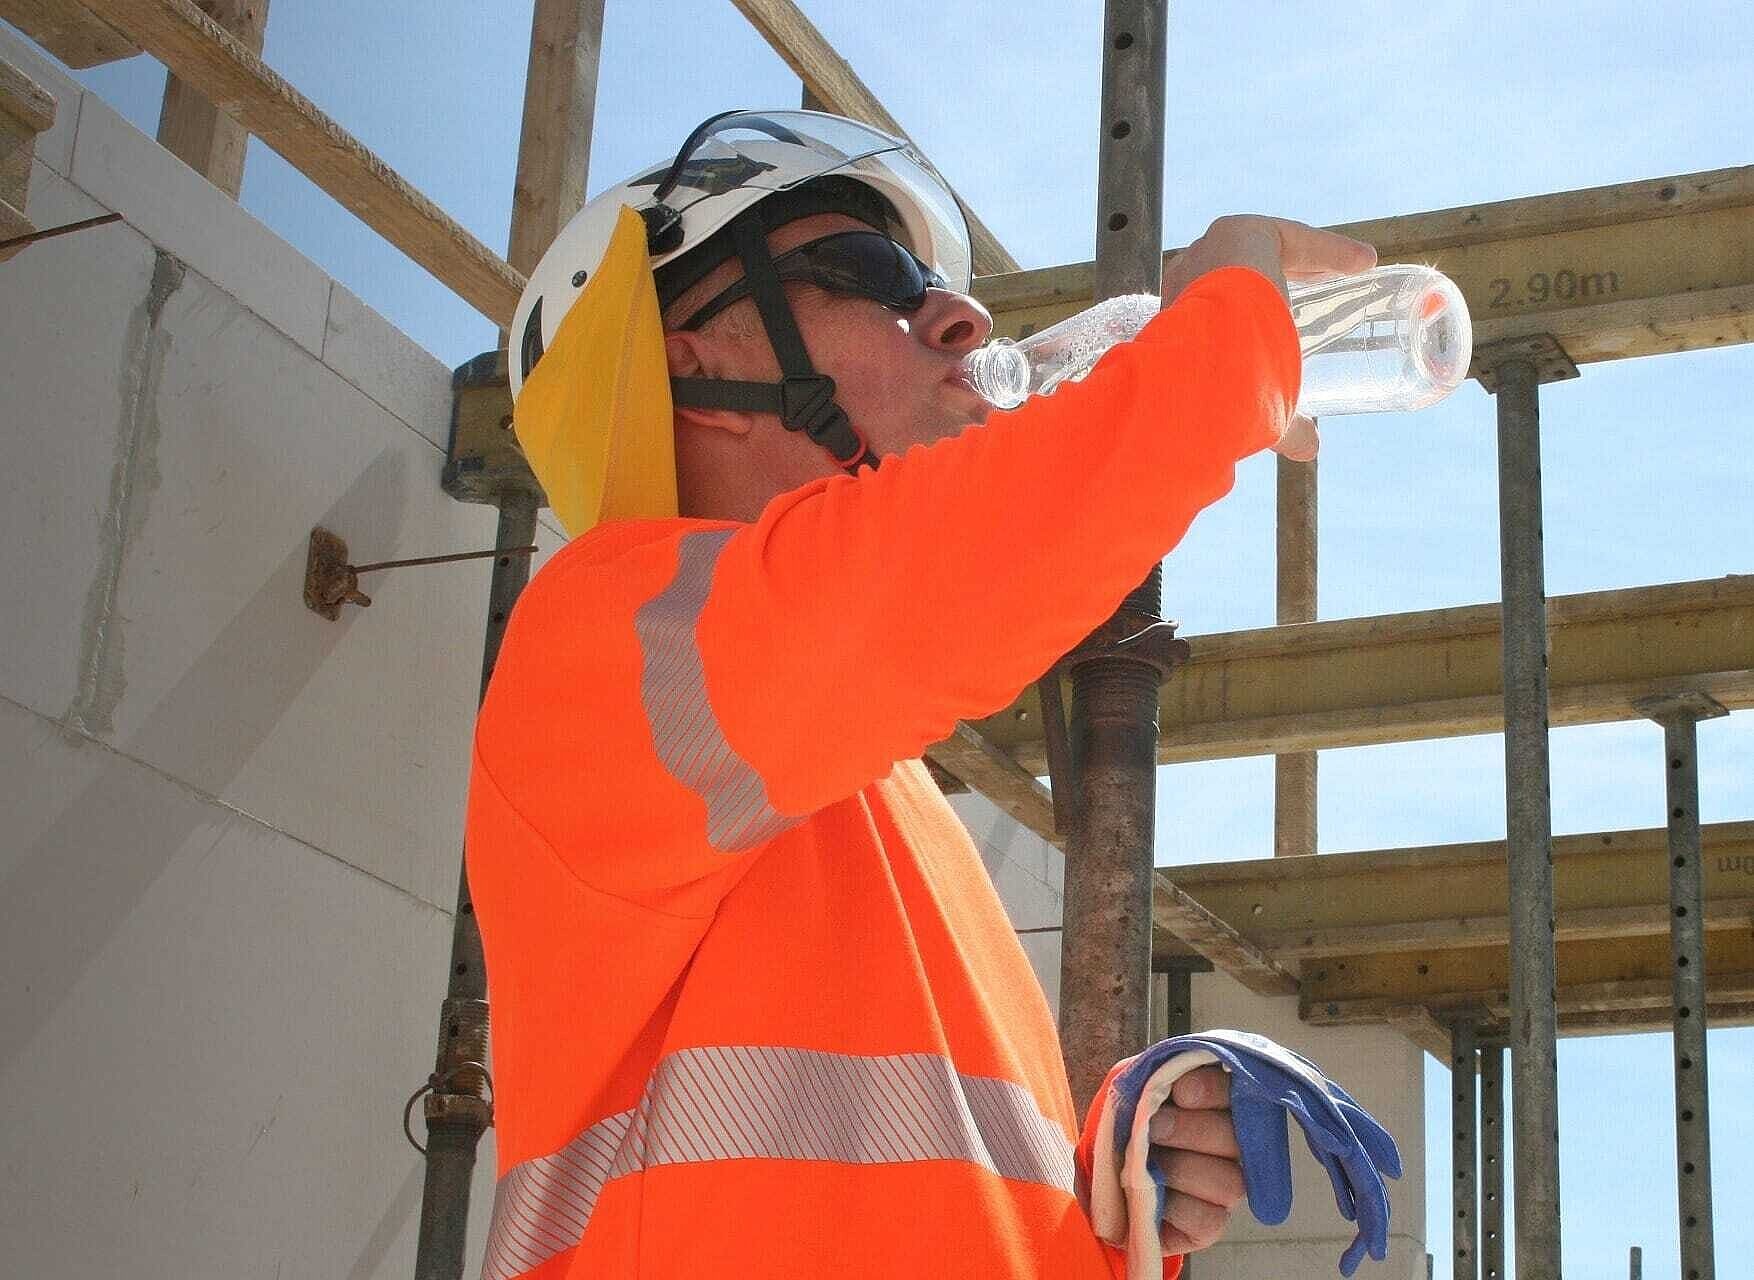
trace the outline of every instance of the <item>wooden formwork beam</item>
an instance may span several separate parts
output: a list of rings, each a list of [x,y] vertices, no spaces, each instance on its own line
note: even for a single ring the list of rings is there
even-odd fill
[[[731,0],[799,79],[820,108],[855,119],[904,138],[909,135],[792,0]],[[968,205],[958,197],[969,224],[975,273],[989,275],[1018,271],[1018,263]]]
[[[235,200],[240,195],[249,134],[242,124],[221,112],[197,88],[173,73],[167,77],[157,134],[159,143]],[[270,0],[196,0],[201,9],[253,54],[262,54]]]
[[[83,69],[136,56],[141,48],[77,0],[0,0],[0,17],[13,24],[69,67]]]
[[[1158,872],[1249,946],[1284,968],[1300,967],[1301,1012],[1314,1024],[1381,1023],[1398,1026],[1424,1045],[1434,1022],[1464,1013],[1490,1029],[1508,1017],[1508,889],[1503,841],[1294,858],[1186,865]],[[1652,829],[1559,836],[1553,842],[1560,1017],[1564,1031],[1654,1029],[1667,1023],[1671,992],[1667,830]],[[1725,1026],[1754,1020],[1754,822],[1708,824],[1700,832],[1706,913],[1708,1005]],[[1158,961],[1165,964],[1193,949],[1164,928],[1157,937]]]
[[[1168,763],[1496,732],[1502,729],[1499,605],[1490,604],[1188,637],[1193,656],[1162,689],[1159,760]],[[1633,701],[1649,694],[1697,689],[1733,710],[1754,707],[1754,575],[1558,597],[1548,601],[1552,724],[1571,725],[1643,718]],[[981,732],[1032,772],[1045,773],[1045,750],[1033,687],[1010,708],[977,723]]]
[[[1476,346],[1533,334],[1553,333],[1577,364],[1754,341],[1754,166],[1745,166],[1338,225],[1333,229],[1375,244],[1382,262],[1425,262],[1455,278],[1471,308]],[[978,280],[975,292],[994,314],[997,333],[1010,336],[1033,331],[1091,304],[1094,264],[1080,263]]]
[[[190,0],[92,0],[93,11],[278,152],[300,172],[487,317],[504,327],[509,324],[525,279],[318,108]]]

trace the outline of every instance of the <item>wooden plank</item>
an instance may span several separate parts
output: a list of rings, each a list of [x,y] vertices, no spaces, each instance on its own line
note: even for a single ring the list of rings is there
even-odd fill
[[[37,135],[52,126],[56,105],[53,98],[20,70],[9,63],[0,60],[0,199],[21,212],[25,207]],[[33,229],[27,226],[9,233],[15,235]]]
[[[1321,958],[1302,965],[1302,994],[1310,1009],[1373,999],[1388,1005],[1417,1004],[1439,1011],[1449,1007],[1481,1005],[1491,1011],[1508,1008],[1509,954],[1501,945],[1440,950]],[[1669,938],[1665,935],[1633,938],[1605,938],[1556,944],[1558,987],[1573,992],[1565,1008],[1585,1008],[1578,991],[1617,992],[1590,1007],[1627,1007],[1631,990],[1667,992],[1673,977]],[[1754,930],[1714,931],[1705,950],[1708,991],[1716,998],[1739,997],[1738,976],[1754,973]]]
[[[1280,962],[1339,956],[1450,949],[1483,945],[1508,946],[1509,937],[1508,917],[1502,914],[1376,925],[1348,926],[1320,930],[1250,931],[1249,937]],[[1670,917],[1665,903],[1639,906],[1562,910],[1555,913],[1555,936],[1558,941],[1667,935]],[[1705,929],[1748,929],[1754,918],[1754,897],[1707,903],[1702,917]]]
[[[1503,841],[1469,843],[1280,859],[1188,864],[1174,868],[1175,882],[1252,942],[1284,961],[1341,955],[1428,952],[1506,943],[1508,892]],[[1566,940],[1633,937],[1666,932],[1668,893],[1667,831],[1662,828],[1560,835],[1553,840],[1555,908],[1561,934]],[[1701,827],[1702,872],[1708,924],[1725,928],[1750,926],[1749,904],[1754,903],[1754,821],[1706,824]],[[1661,737],[1652,729],[1652,761],[1660,760]]]
[[[1052,797],[1047,787],[977,731],[960,723],[952,738],[929,749],[926,758],[989,799],[1003,811],[1053,846],[1064,850],[1066,838],[1055,830]]]
[[[176,74],[168,75],[157,132],[158,143],[236,200],[241,190],[249,134],[241,124],[220,112],[203,94]],[[201,9],[252,53],[260,55],[264,46],[269,0],[196,0]]]
[[[535,0],[507,261],[520,273],[530,273],[564,225],[584,203],[602,39],[604,0]]]
[[[1672,1025],[1672,986],[1667,978],[1636,979],[1560,985],[1555,996],[1562,1034],[1573,1035],[1668,1030]],[[1299,1013],[1310,1024],[1333,1026],[1381,1024],[1394,1025],[1409,1007],[1393,998],[1366,997],[1305,1002]],[[1754,970],[1715,975],[1707,1004],[1707,1020],[1713,1027],[1754,1025]],[[1460,994],[1430,1010],[1439,1021],[1448,1009],[1475,1008],[1484,1020],[1482,1031],[1485,1037],[1501,1036],[1508,1021],[1508,1002],[1500,993],[1482,1004],[1477,994]]]
[[[509,324],[525,279],[332,120],[189,0],[94,0],[92,7],[102,19],[142,47],[279,153],[312,181],[502,328]]]
[[[799,78],[807,92],[826,110],[855,119],[902,138],[909,135],[792,0],[731,0],[736,7]],[[983,275],[1016,272],[1019,265],[971,208],[958,197],[969,224],[975,273]]]
[[[13,24],[69,67],[83,69],[139,55],[141,48],[76,0],[0,0],[0,17]]]
[[[36,136],[52,126],[57,108],[53,97],[15,66],[0,59],[0,241],[26,235],[36,230],[25,214]],[[0,263],[9,260],[25,247],[21,245],[0,251]]]
[[[1188,638],[1193,656],[1162,689],[1159,760],[1167,763],[1495,732],[1503,726],[1497,604],[1461,608],[1313,623]],[[1632,703],[1648,693],[1692,689],[1707,692],[1732,710],[1754,706],[1754,575],[1555,598],[1549,601],[1551,721],[1557,726],[1641,718]],[[1029,771],[1046,772],[1035,690],[1031,688],[1010,708],[980,722],[977,727]]]
[[[1452,1040],[1450,1028],[1440,1021],[1429,1009],[1414,1005],[1393,1009],[1384,1019],[1385,1024],[1400,1032],[1415,1044],[1441,1063],[1449,1064],[1452,1052]]]
[[[1416,261],[1438,266],[1459,283],[1473,315],[1476,344],[1551,331],[1578,363],[1754,341],[1754,165],[1347,224],[1333,228],[1376,244],[1383,262]],[[1090,304],[1094,266],[1082,263],[980,280],[975,291],[994,313],[998,333],[1009,335],[1032,331]]]
[[[1173,883],[1166,872],[1160,871],[1153,881],[1153,926],[1179,939],[1258,995],[1294,995],[1300,987],[1297,978]]]

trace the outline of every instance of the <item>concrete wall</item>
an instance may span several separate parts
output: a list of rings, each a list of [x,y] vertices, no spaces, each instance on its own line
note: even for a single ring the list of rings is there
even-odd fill
[[[41,243],[0,266],[0,417],[8,446],[0,483],[0,983],[0,1272],[23,1277],[382,1276],[411,1274],[423,1166],[400,1132],[402,1103],[430,1071],[451,934],[470,723],[478,681],[489,568],[469,563],[388,573],[367,584],[376,604],[332,624],[301,604],[307,534],[318,523],[341,533],[360,562],[491,546],[493,513],[447,499],[437,487],[449,412],[449,370],[11,34],[0,30],[0,52],[57,97],[57,125],[39,140],[27,214],[41,227],[119,209],[127,222]],[[478,1251],[493,1179],[491,1134],[479,1164],[473,1242]]]

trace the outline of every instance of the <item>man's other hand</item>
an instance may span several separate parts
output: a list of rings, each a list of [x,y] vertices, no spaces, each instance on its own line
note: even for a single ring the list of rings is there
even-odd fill
[[[1287,281],[1318,281],[1367,271],[1377,263],[1375,248],[1351,237],[1312,227],[1297,221],[1257,215],[1231,215],[1217,219],[1200,238],[1170,260],[1164,271],[1162,297],[1165,306],[1198,277],[1225,265],[1249,266],[1269,278],[1284,294]]]
[[[1199,276],[1223,266],[1238,265],[1254,268],[1273,282],[1284,296],[1288,281],[1313,282],[1367,271],[1376,264],[1376,250],[1365,242],[1290,220],[1257,215],[1234,215],[1216,219],[1204,235],[1170,261],[1164,272],[1162,296],[1165,307]],[[1317,456],[1319,441],[1313,420],[1294,416],[1273,449],[1291,461],[1311,461]]]
[[[1222,1236],[1234,1207],[1246,1198],[1238,1145],[1229,1107],[1230,1077],[1218,1066],[1204,1066],[1188,1073],[1174,1082],[1168,1102],[1148,1122],[1153,1161],[1164,1175],[1168,1189],[1165,1217],[1159,1231],[1166,1252],[1189,1253],[1209,1247]]]

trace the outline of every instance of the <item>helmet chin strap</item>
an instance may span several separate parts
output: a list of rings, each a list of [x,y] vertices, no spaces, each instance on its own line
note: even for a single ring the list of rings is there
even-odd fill
[[[849,473],[878,465],[878,458],[838,404],[834,379],[814,369],[766,244],[766,230],[758,218],[743,215],[732,224],[731,232],[761,318],[783,375],[778,383],[687,377],[671,378],[673,400],[676,405],[700,408],[733,409],[776,414],[787,431],[803,432]]]

